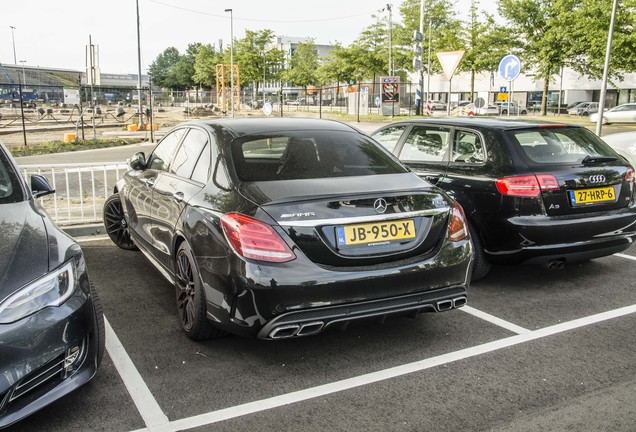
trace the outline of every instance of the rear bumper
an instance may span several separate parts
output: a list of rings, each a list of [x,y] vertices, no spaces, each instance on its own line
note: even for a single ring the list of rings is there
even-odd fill
[[[471,242],[467,239],[456,243],[446,241],[435,255],[427,258],[415,257],[403,261],[365,267],[330,267],[317,265],[298,252],[298,258],[289,264],[268,265],[243,261],[236,258],[234,265],[241,276],[228,281],[235,293],[232,300],[223,305],[220,299],[215,303],[215,292],[206,289],[208,304],[208,317],[218,326],[232,333],[244,336],[271,339],[315,334],[334,324],[360,319],[406,313],[435,312],[453,309],[465,305],[472,263]],[[204,287],[209,287],[213,285],[202,272]]]
[[[556,259],[568,262],[580,261],[610,255],[624,250],[630,247],[636,239],[636,206],[624,210],[603,213],[593,216],[550,217],[546,216],[515,217],[506,220],[495,229],[489,231],[497,233],[487,240],[485,251],[490,262],[505,264],[542,264]]]

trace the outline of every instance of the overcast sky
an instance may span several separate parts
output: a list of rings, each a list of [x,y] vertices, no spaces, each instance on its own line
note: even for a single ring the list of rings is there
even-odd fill
[[[314,38],[315,42],[321,44],[340,42],[346,46],[353,42],[365,27],[373,23],[371,15],[386,7],[387,0],[319,0],[315,1],[287,0],[139,0],[141,37],[142,70],[145,74],[148,67],[165,48],[173,46],[183,53],[188,43],[197,42],[218,44],[220,38],[226,46],[230,39],[230,14],[223,11],[229,8],[233,9],[234,38],[243,38],[245,29],[253,30],[272,29],[276,35]],[[14,33],[17,64],[23,59],[28,66],[56,67],[82,70],[85,66],[85,48],[91,34],[93,44],[98,45],[101,72],[122,73],[137,73],[137,34],[135,0],[113,0],[96,2],[89,0],[23,0],[10,2],[2,11],[3,20],[0,29],[0,64],[14,64],[11,26],[15,27]],[[482,0],[479,6],[494,14],[494,2]],[[471,0],[457,0],[457,10],[467,10]],[[399,20],[399,1],[393,1],[394,19]]]

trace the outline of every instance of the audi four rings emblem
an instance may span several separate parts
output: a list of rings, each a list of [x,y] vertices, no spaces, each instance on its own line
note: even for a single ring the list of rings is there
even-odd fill
[[[601,183],[605,182],[606,178],[604,175],[592,175],[594,176],[590,176],[588,180],[589,180],[590,183]]]
[[[387,203],[385,199],[381,198],[375,200],[374,205],[375,212],[380,214],[384,213],[387,209]]]

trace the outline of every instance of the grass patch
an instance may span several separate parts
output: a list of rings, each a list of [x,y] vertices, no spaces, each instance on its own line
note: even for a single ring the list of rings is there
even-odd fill
[[[113,147],[137,143],[141,140],[137,139],[102,139],[97,141],[89,140],[79,140],[67,143],[60,141],[52,141],[34,145],[15,147],[8,147],[14,157],[30,156],[56,153],[73,151],[88,150]]]

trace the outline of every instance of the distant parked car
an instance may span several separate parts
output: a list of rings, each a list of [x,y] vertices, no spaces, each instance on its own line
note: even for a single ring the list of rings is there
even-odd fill
[[[0,296],[0,429],[12,424],[61,398],[89,381],[95,374],[102,360],[105,348],[105,325],[100,302],[90,281],[84,256],[79,245],[56,226],[35,200],[53,192],[44,176],[33,175],[29,186],[23,179],[17,166],[4,145],[0,143]],[[68,401],[71,406],[76,399]],[[57,411],[63,406],[58,404]]]
[[[615,107],[603,112],[602,124],[621,123],[636,123],[636,103],[626,103]],[[598,120],[598,112],[590,115],[590,121],[595,122]]]
[[[221,336],[226,332],[266,339],[279,339],[314,335],[329,327],[361,319],[450,310],[464,305],[473,253],[461,208],[446,193],[419,178],[376,142],[348,125],[322,119],[275,119],[231,119],[185,123],[168,132],[148,157],[139,152],[130,160],[131,169],[118,181],[115,193],[104,204],[104,222],[111,239],[123,249],[141,249],[151,262],[175,287],[175,306],[183,331],[193,339]]]
[[[636,131],[632,131],[628,132],[616,133],[603,136],[602,139],[607,143],[618,153],[626,158],[632,166],[636,168]]]
[[[499,108],[495,105],[487,105],[480,108],[477,108],[473,102],[462,107],[460,115],[465,116],[471,117],[477,115],[499,115]]]
[[[581,102],[577,104],[568,108],[568,114],[570,115],[585,116],[589,116],[590,114],[598,111],[598,102]]]
[[[432,100],[430,103],[431,107],[431,110],[435,111],[438,110],[442,110],[442,111],[447,109],[447,107],[445,103],[441,101],[436,100]]]
[[[527,109],[525,106],[521,106],[515,102],[497,102],[497,106],[499,107],[499,113],[502,115],[506,115],[510,112],[511,115],[527,115]]]
[[[390,150],[418,175],[447,191],[460,203],[466,212],[475,252],[473,279],[479,279],[488,273],[491,263],[514,264],[543,264],[552,269],[563,267],[567,263],[581,261],[608,255],[627,249],[636,239],[636,213],[634,171],[615,151],[586,128],[581,126],[534,123],[475,118],[471,119],[412,120],[391,123],[373,133],[372,137]]]

